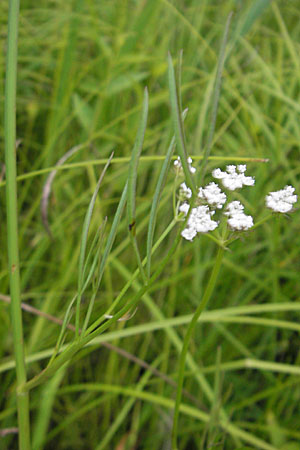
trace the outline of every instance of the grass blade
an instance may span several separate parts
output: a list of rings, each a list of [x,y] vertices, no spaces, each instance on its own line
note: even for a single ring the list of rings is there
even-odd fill
[[[53,169],[48,176],[43,188],[41,203],[41,210],[42,222],[50,238],[53,239],[52,233],[49,225],[48,216],[48,212],[49,198],[51,191],[52,184],[57,173],[57,169]],[[85,147],[81,145],[73,147],[64,154],[58,161],[55,165],[56,168],[62,165],[72,156],[78,151]]]
[[[58,339],[53,353],[49,362],[50,365],[60,351],[61,347],[62,346],[65,332],[69,324],[72,314],[71,315],[72,309],[72,308],[77,298],[77,295],[75,295],[69,304],[65,314]]]
[[[100,264],[98,278],[98,286],[100,284],[110,252],[114,242],[118,227],[124,208],[127,197],[127,183],[126,183],[117,209],[107,241]],[[89,334],[89,330],[85,331],[81,335]],[[93,324],[93,325],[97,326],[97,323]],[[101,324],[101,317],[99,320]]]
[[[162,166],[162,167],[156,187],[152,203],[151,208],[149,219],[148,231],[147,236],[147,264],[146,269],[147,277],[150,278],[151,266],[152,246],[157,216],[158,208],[162,192],[166,179],[174,150],[175,144],[175,135],[172,139]],[[184,120],[189,110],[185,109],[182,115],[183,120]]]
[[[10,310],[11,320],[12,336],[14,347],[14,355],[16,363],[16,384],[14,388],[16,399],[18,415],[18,434],[19,448],[22,450],[30,450],[30,418],[29,413],[30,409],[29,398],[28,394],[22,395],[18,390],[19,386],[26,382],[27,376],[25,362],[25,352],[21,303],[20,263],[19,254],[18,211],[17,186],[16,180],[17,172],[16,149],[16,102],[17,80],[18,36],[19,14],[20,5],[19,0],[11,0],[9,3],[6,66],[4,110],[4,134],[6,177],[6,204],[7,226],[7,241],[9,285],[11,300]]]
[[[228,16],[226,23],[220,50],[217,67],[215,82],[215,84],[212,101],[212,108],[211,112],[209,132],[205,148],[202,162],[201,166],[200,177],[200,185],[202,184],[205,176],[206,171],[207,161],[211,151],[215,129],[218,106],[221,88],[222,76],[224,66],[226,50],[226,46],[228,41],[228,37],[229,29],[232,17],[232,11]]]
[[[79,261],[78,289],[77,299],[76,306],[76,318],[75,322],[76,332],[76,336],[77,338],[79,335],[80,307],[82,293],[82,289],[84,281],[84,269],[86,249],[87,245],[88,233],[90,225],[92,215],[96,199],[102,181],[106,171],[110,163],[113,156],[113,153],[112,153],[105,166],[102,172],[92,197],[85,217],[81,238],[81,243]]]
[[[187,160],[188,156],[185,143],[185,138],[183,124],[180,111],[180,104],[181,102],[179,98],[178,88],[176,82],[173,64],[172,59],[170,54],[168,54],[168,70],[169,86],[172,116],[178,153],[180,157],[182,166],[186,180],[187,184],[191,189],[194,195],[196,195],[196,188],[195,183],[191,175],[188,164]]]
[[[240,37],[241,36],[245,36],[251,28],[255,22],[262,14],[266,8],[270,6],[271,2],[271,0],[258,0],[254,1],[245,18],[243,22],[236,32],[235,39]]]
[[[132,151],[132,155],[129,167],[127,202],[127,219],[130,238],[135,252],[140,272],[145,283],[147,279],[143,268],[140,254],[138,248],[136,237],[136,194],[137,172],[139,160],[141,154],[147,122],[148,112],[148,91],[145,87],[142,115],[134,146]]]
[[[88,309],[84,322],[81,333],[84,334],[88,324],[94,305],[95,300],[99,287],[102,278],[102,274],[100,274],[100,266],[99,269],[95,285],[93,288],[93,294],[91,300],[90,300]],[[104,234],[105,224],[106,226],[106,221],[105,219],[99,238],[98,249],[95,256],[88,278],[90,279],[93,274],[95,273],[95,269],[96,265],[99,260],[100,253],[102,248]]]

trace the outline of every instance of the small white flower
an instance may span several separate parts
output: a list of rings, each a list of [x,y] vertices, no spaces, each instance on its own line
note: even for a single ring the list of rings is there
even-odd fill
[[[233,201],[227,205],[226,212],[223,214],[229,216],[241,213],[243,213],[244,209],[244,206],[239,202],[241,201]]]
[[[187,161],[189,166],[189,170],[192,174],[196,172],[196,168],[192,166],[193,161],[191,157],[188,157]],[[174,166],[178,168],[179,171],[182,171],[182,165],[181,160],[179,155],[176,160],[174,162]]]
[[[187,214],[189,210],[190,206],[188,203],[184,202],[179,208],[179,211],[184,213],[184,215],[188,215]]]
[[[246,186],[253,186],[255,183],[255,179],[249,176],[245,176],[246,165],[238,165],[237,167],[234,165],[228,165],[226,168],[226,172],[222,172],[220,168],[213,170],[212,174],[214,178],[221,179],[224,187],[232,191],[236,189],[241,188],[245,185]]]
[[[237,171],[240,173],[244,173],[246,170],[246,165],[238,165],[237,167]]]
[[[227,165],[226,168],[228,174],[235,174],[236,170],[236,166],[234,165]]]
[[[202,205],[192,209],[191,213],[188,219],[187,226],[182,232],[181,234],[186,240],[191,240],[195,237],[197,233],[206,233],[214,230],[218,226],[218,222],[211,219],[211,217],[214,213],[214,211],[210,211],[208,206]],[[183,208],[186,209],[186,207]]]
[[[213,177],[217,179],[223,179],[226,175],[226,173],[221,171],[221,169],[219,168],[215,169],[212,172]]]
[[[297,195],[294,195],[295,188],[291,186],[285,186],[285,188],[274,192],[270,192],[266,197],[266,206],[276,212],[285,213],[290,212],[293,208],[293,204],[297,202]]]
[[[247,230],[253,226],[253,220],[252,216],[249,216],[244,213],[244,206],[238,201],[234,201],[230,203],[229,203],[227,207],[227,212],[223,213],[228,216],[228,224],[232,230],[237,231]]]
[[[192,241],[195,236],[197,235],[197,231],[193,228],[186,227],[181,233],[181,236],[187,240]]]
[[[231,229],[237,231],[242,231],[250,229],[253,225],[253,220],[252,216],[248,216],[243,213],[238,215],[237,215],[228,219],[228,223]]]
[[[189,189],[184,181],[182,184],[181,182],[179,193],[182,198],[186,199],[190,199],[192,196],[192,192],[190,188]]]
[[[196,172],[196,168],[192,166],[193,161],[191,157],[188,157],[187,162],[188,160],[189,168],[189,169],[192,174]]]
[[[204,200],[210,205],[217,208],[221,209],[226,201],[226,194],[222,192],[218,185],[216,183],[212,182],[205,187],[204,188],[200,187],[198,193],[198,197]]]
[[[188,221],[188,223],[196,228],[197,232],[201,233],[205,233],[209,231],[213,231],[218,225],[219,224],[215,221],[211,220],[211,216],[215,213],[210,211],[208,206],[206,206],[202,205],[192,209],[192,211]]]

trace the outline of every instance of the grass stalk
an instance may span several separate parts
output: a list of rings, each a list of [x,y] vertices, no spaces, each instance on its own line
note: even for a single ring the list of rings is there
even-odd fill
[[[174,412],[172,436],[172,449],[174,450],[178,449],[177,444],[178,424],[183,385],[184,379],[185,363],[189,345],[194,329],[201,314],[210,299],[214,289],[221,266],[224,252],[224,247],[219,247],[215,262],[214,267],[212,272],[203,297],[196,310],[190,322],[184,339],[179,361],[178,379],[176,397]]]
[[[225,60],[226,52],[226,47],[228,39],[229,30],[232,16],[232,11],[228,16],[223,37],[219,55],[217,68],[216,73],[214,89],[212,101],[212,107],[210,121],[209,131],[207,140],[201,165],[201,175],[200,184],[202,184],[205,177],[207,162],[209,156],[212,148],[215,131],[216,122],[222,81],[222,77]]]
[[[30,450],[29,396],[28,392],[19,392],[18,387],[26,382],[26,370],[24,352],[23,332],[21,302],[20,274],[19,259],[18,230],[17,186],[16,179],[16,93],[17,71],[17,48],[18,30],[19,0],[11,0],[9,3],[8,36],[6,68],[5,97],[4,111],[5,141],[6,183],[7,238],[11,304],[11,317],[16,367],[18,424],[19,446],[19,450]]]
[[[106,330],[121,317],[122,317],[136,306],[142,297],[151,287],[160,275],[171,259],[181,240],[180,234],[178,234],[167,254],[158,265],[156,270],[150,279],[147,285],[143,285],[143,286],[136,295],[111,318],[102,324],[97,328],[79,339],[77,339],[67,347],[65,351],[62,353],[40,373],[26,383],[21,386],[20,392],[26,392],[46,381],[54,374],[76,354],[81,349],[95,338]],[[93,329],[94,325],[90,327]]]

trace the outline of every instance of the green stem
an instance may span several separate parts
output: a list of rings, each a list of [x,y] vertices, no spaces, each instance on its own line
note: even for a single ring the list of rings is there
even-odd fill
[[[175,405],[173,422],[172,439],[172,449],[175,450],[177,449],[177,441],[178,425],[179,413],[181,401],[184,378],[185,363],[189,345],[194,329],[199,318],[202,312],[205,308],[212,295],[220,269],[223,257],[224,251],[224,247],[219,247],[218,252],[216,258],[214,267],[203,297],[196,310],[190,322],[184,339],[179,361],[178,379]]]
[[[159,264],[157,269],[149,280],[148,284],[143,286],[132,299],[113,316],[113,317],[102,324],[92,332],[76,340],[48,366],[36,376],[20,387],[20,392],[24,393],[46,381],[61,367],[65,364],[82,348],[107,329],[120,318],[124,316],[129,311],[134,308],[143,296],[152,286],[156,280],[161,274],[164,269],[171,259],[177,247],[181,240],[180,234],[179,233],[168,253]]]
[[[16,366],[17,388],[18,427],[19,439],[19,450],[30,450],[29,394],[27,393],[21,393],[18,388],[26,382],[26,370],[24,354],[23,331],[21,305],[20,273],[19,266],[18,227],[17,189],[16,178],[16,92],[17,70],[17,46],[18,30],[19,0],[10,0],[9,5],[7,54],[6,67],[5,96],[4,114],[5,134],[6,189],[7,232],[8,250],[8,259],[10,283],[11,309],[11,316]]]
[[[94,331],[105,319],[105,315],[110,315],[113,311],[118,305],[134,281],[137,277],[139,273],[139,268],[134,273],[131,278],[125,285],[121,291],[107,311],[101,316],[85,331],[85,335],[87,335]],[[178,220],[174,219],[172,221],[156,242],[151,251],[152,256],[160,245],[176,224]],[[147,257],[143,260],[142,264],[145,265],[147,261]]]

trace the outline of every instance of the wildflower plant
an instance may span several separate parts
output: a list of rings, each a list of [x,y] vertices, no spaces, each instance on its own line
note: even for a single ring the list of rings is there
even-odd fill
[[[216,243],[217,250],[212,271],[201,299],[188,326],[180,354],[172,439],[173,450],[177,449],[177,438],[179,414],[184,381],[185,364],[189,345],[196,323],[212,296],[222,263],[224,253],[232,241],[252,230],[258,225],[235,195],[239,189],[251,189],[255,187],[255,178],[247,174],[246,164],[228,165],[225,170],[217,168],[212,171],[211,178],[207,174],[207,162],[211,148],[218,102],[229,22],[226,29],[217,71],[210,132],[199,172],[193,159],[188,155],[183,124],[186,113],[181,107],[180,85],[176,81],[172,59],[169,54],[168,63],[169,85],[174,134],[166,153],[158,178],[148,219],[147,238],[145,255],[142,254],[137,228],[136,199],[138,166],[143,146],[148,114],[148,90],[144,91],[142,112],[135,142],[132,149],[127,179],[125,183],[109,229],[105,217],[90,242],[89,237],[97,196],[101,190],[102,183],[113,157],[108,159],[96,186],[83,221],[78,267],[78,280],[76,293],[69,301],[55,348],[45,368],[28,381],[26,369],[22,325],[18,246],[16,184],[15,137],[15,103],[16,81],[14,74],[16,70],[16,28],[8,52],[8,62],[6,96],[6,141],[8,237],[13,333],[15,348],[17,379],[17,402],[19,421],[19,440],[22,450],[30,450],[29,392],[55,375],[61,369],[72,362],[73,357],[81,350],[118,321],[131,317],[142,298],[152,287],[171,260],[176,250],[181,244],[192,245],[199,235],[206,235]],[[125,210],[127,230],[137,268],[106,310],[95,318],[94,311],[95,303],[117,234],[120,222]],[[165,184],[170,172],[175,146],[179,156],[174,161],[175,176],[173,201],[174,217],[158,238],[154,240],[158,212]],[[285,188],[268,194],[265,200],[266,206],[276,213],[291,213],[298,198],[292,185]],[[152,261],[157,250],[173,229],[178,231],[166,253],[153,266]],[[230,424],[225,412],[221,410],[223,428],[243,437],[246,442],[253,443],[251,436]],[[141,285],[133,295],[128,296],[128,291],[139,276]],[[82,300],[89,287],[91,292],[87,308],[82,308]],[[71,324],[74,335],[68,340],[66,335]],[[12,29],[17,27],[17,15],[13,18]],[[181,54],[178,63],[180,73]]]
[[[215,182],[211,182],[207,185],[198,189],[197,197],[195,201],[197,205],[192,207],[189,214],[190,206],[188,201],[192,196],[192,192],[190,188],[189,189],[184,181],[180,186],[178,195],[179,201],[178,211],[186,216],[188,215],[187,225],[181,233],[182,237],[188,240],[192,241],[198,233],[207,233],[216,229],[224,217],[227,216],[227,221],[229,228],[233,231],[242,231],[249,230],[253,225],[253,218],[244,213],[244,206],[237,200],[229,202],[230,194],[225,194]],[[254,178],[249,176],[245,176],[246,165],[229,165],[223,173],[220,168],[213,170],[212,175],[216,178],[221,178],[224,186],[230,191],[233,191],[244,186],[254,186],[255,182]],[[212,219],[216,212],[226,209],[219,220]]]
[[[224,252],[232,242],[254,227],[254,221],[252,216],[245,213],[245,207],[240,201],[233,198],[234,191],[247,187],[253,187],[255,183],[255,177],[245,175],[247,168],[244,163],[243,165],[226,165],[226,171],[217,168],[212,171],[212,177],[221,180],[225,192],[214,182],[209,182],[206,186],[198,188],[197,194],[193,196],[191,190],[185,182],[181,182],[178,190],[176,214],[178,220],[182,220],[185,225],[180,235],[186,240],[192,242],[200,234],[205,234],[216,242],[219,248],[214,267],[203,297],[196,310],[187,330],[180,359],[177,393],[173,427],[173,449],[177,449],[177,432],[179,408],[184,377],[185,358],[194,327],[212,294],[221,265]],[[271,192],[265,196],[265,205],[274,212],[279,214],[293,211],[297,198],[294,187],[286,186],[285,188],[275,192]],[[177,167],[180,163],[180,156],[174,162]],[[269,216],[259,222],[263,223]],[[193,161],[189,157],[190,166]]]
[[[201,314],[207,305],[212,295],[222,263],[224,252],[233,241],[241,236],[245,232],[254,228],[254,221],[251,215],[247,215],[244,211],[244,206],[240,201],[233,198],[235,191],[244,187],[253,187],[255,183],[255,178],[246,174],[247,168],[246,164],[227,165],[225,171],[218,167],[212,171],[212,177],[220,181],[225,192],[223,192],[218,184],[211,180],[207,185],[197,187],[195,179],[191,176],[197,174],[192,159],[187,153],[183,123],[181,116],[181,106],[180,89],[176,81],[172,63],[169,56],[169,81],[173,119],[177,148],[180,153],[174,164],[184,178],[180,185],[177,201],[173,199],[173,204],[176,204],[175,215],[179,220],[183,220],[181,235],[185,240],[192,242],[198,234],[205,234],[217,243],[218,249],[213,268],[209,279],[200,302],[197,307],[187,328],[179,360],[177,392],[174,410],[172,437],[172,450],[178,449],[177,440],[179,415],[184,379],[185,364],[189,345],[196,324]],[[217,111],[228,30],[231,17],[229,16],[227,22],[219,57],[214,94],[210,133],[208,137],[208,143],[204,152],[200,174],[201,183],[205,180],[207,161],[211,150]],[[297,200],[293,187],[287,186],[278,192],[272,192],[266,196],[266,206],[276,212],[291,212]],[[228,420],[225,412],[221,410],[222,415]]]

